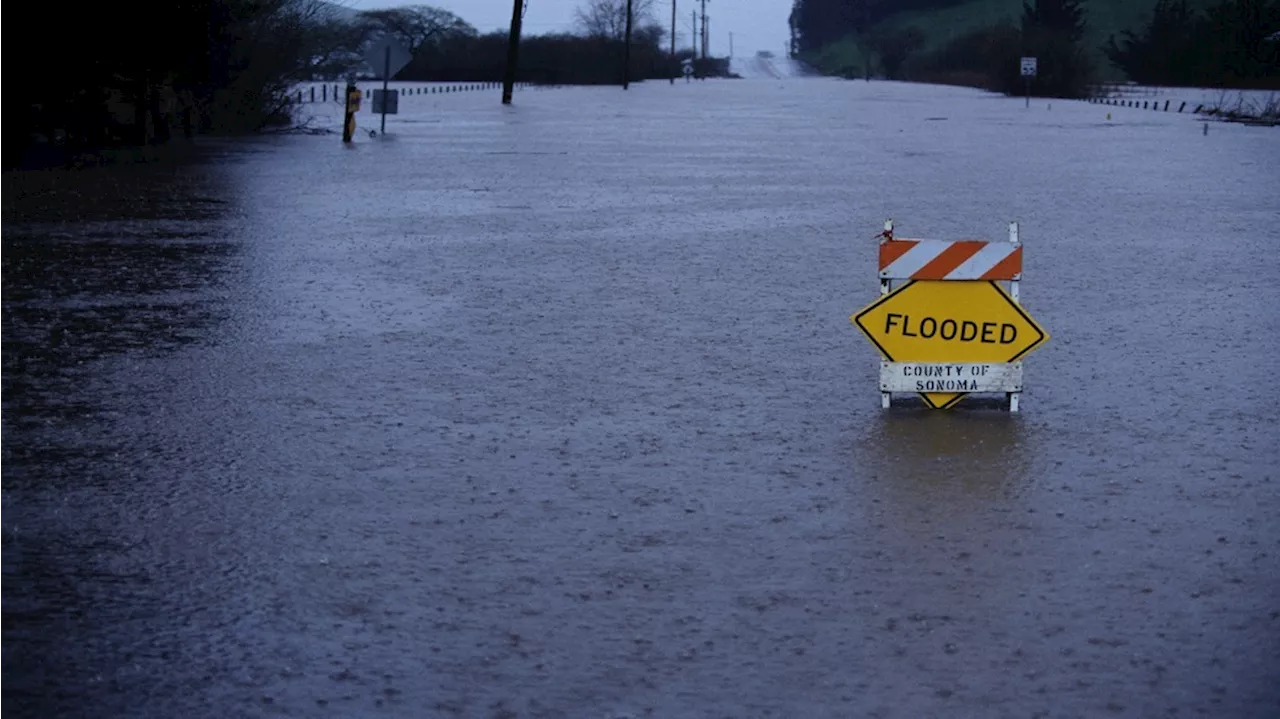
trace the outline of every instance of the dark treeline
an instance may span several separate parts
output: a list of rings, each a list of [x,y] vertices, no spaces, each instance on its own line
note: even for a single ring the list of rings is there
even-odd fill
[[[1096,77],[1095,70],[1084,48],[1086,17],[1082,0],[1029,0],[1024,3],[1019,25],[1005,23],[964,34],[938,49],[910,59],[904,63],[912,78],[926,81],[972,85],[1008,94],[1021,94],[1026,88],[1026,81],[1020,74],[1020,56],[1035,56],[1038,60],[1037,75],[1030,81],[1031,89],[1036,95],[1073,98],[1088,96]]]
[[[87,3],[71,9],[62,3],[25,3],[11,8],[10,28],[29,28],[41,38],[29,61],[19,69],[11,63],[11,81],[20,100],[5,122],[5,166],[10,167],[105,147],[160,143],[177,134],[250,132],[290,121],[287,94],[291,84],[313,75],[317,63],[329,62],[350,39],[350,27],[325,15],[328,5],[310,0],[181,0],[165,3]]]
[[[545,84],[615,84],[621,82],[625,40],[598,36],[592,37],[564,34],[525,36],[520,45],[517,79],[522,82]],[[395,79],[404,81],[499,81],[505,66],[508,35],[502,31],[482,35],[456,34],[423,48]],[[680,71],[679,61],[690,56],[689,52],[680,53],[672,62],[669,52],[661,47],[662,33],[652,26],[633,33],[630,57],[630,81],[670,77]]]
[[[353,21],[368,35],[391,34],[413,53],[413,59],[394,79],[402,81],[496,81],[501,79],[506,63],[508,34],[503,31],[482,34],[453,13],[428,6],[409,6],[363,12]],[[622,0],[582,0],[586,4],[577,12],[582,34],[524,35],[520,45],[517,81],[556,84],[609,84],[622,82],[627,4]],[[665,78],[678,69],[660,45],[665,33],[648,15],[651,0],[633,1],[634,10],[631,43],[630,79]]]
[[[899,13],[915,10],[939,8],[963,4],[969,0],[794,0],[790,21],[795,39],[797,51],[802,53],[820,50],[824,46],[851,36],[860,36],[879,23]]]
[[[1146,84],[1195,86],[1280,88],[1280,41],[1268,40],[1269,35],[1280,31],[1280,0],[1225,0],[1202,14],[1189,9],[1185,0],[1157,0],[1148,24],[1139,31],[1125,31],[1119,40],[1112,36],[1104,48],[1107,57],[1134,81]]]
[[[376,36],[394,35],[415,55],[396,80],[500,80],[506,59],[507,33],[482,34],[450,12],[425,5],[358,13],[321,0],[178,0],[166,3],[91,3],[70,11],[56,3],[26,3],[10,8],[10,28],[30,28],[44,39],[32,62],[9,68],[19,101],[4,123],[4,165],[10,167],[90,157],[102,147],[160,144],[175,136],[253,132],[292,123],[291,88],[304,81],[336,81],[363,72],[362,51]],[[608,33],[585,21],[585,35],[548,35],[522,38],[518,79],[523,82],[567,84],[621,83],[624,39],[611,33],[622,0],[589,0],[590,20],[603,20]],[[632,35],[630,79],[665,78],[680,68],[662,48],[663,31],[651,22],[638,22]],[[709,71],[712,63],[699,63],[699,71]]]
[[[1084,96],[1095,75],[1083,49],[1086,22],[1081,0],[1026,0],[1019,24],[1005,23],[967,33],[932,51],[924,51],[925,33],[914,27],[888,29],[879,25],[902,11],[947,7],[961,4],[967,0],[795,0],[792,16],[793,33],[800,52],[814,52],[831,42],[850,38],[863,54],[860,71],[870,78],[878,61],[879,73],[890,78],[971,85],[1008,93],[1022,92],[1024,85],[1019,73],[1020,56],[1037,56],[1040,70],[1033,83],[1036,94],[1070,97]]]
[[[916,27],[893,27],[885,21],[904,11],[939,8],[963,4],[967,0],[795,0],[791,17],[793,38],[798,53],[818,53],[834,42],[851,41],[863,55],[857,72],[870,76],[874,72],[890,78],[972,85],[1015,95],[1024,89],[1017,69],[1020,55],[1039,58],[1039,73],[1033,82],[1033,91],[1040,95],[1078,97],[1088,94],[1098,75],[1089,58],[1094,54],[1085,46],[1088,0],[1025,0],[1019,22],[1006,22],[968,32],[937,48],[925,49],[925,34]],[[1280,82],[1280,42],[1268,38],[1280,30],[1280,0],[1224,0],[1201,15],[1188,9],[1185,0],[1151,0],[1154,9],[1146,26],[1112,38],[1101,50],[1105,56],[1132,80],[1144,83],[1230,87],[1276,87]],[[854,70],[836,67],[827,70],[848,75]]]

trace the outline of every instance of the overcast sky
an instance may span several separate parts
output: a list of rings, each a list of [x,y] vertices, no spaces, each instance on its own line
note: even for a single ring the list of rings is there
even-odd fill
[[[792,4],[791,0],[708,0],[707,9],[711,31],[710,50],[713,55],[727,55],[729,47],[729,32],[733,33],[733,54],[740,56],[753,54],[759,50],[768,50],[778,55],[784,54],[788,38],[787,18]],[[340,4],[357,9],[365,9],[420,4],[427,4],[451,11],[483,32],[509,28],[512,0],[435,0],[400,2],[381,0],[334,0]],[[529,0],[523,26],[525,33],[532,34],[572,30],[574,10],[586,0]],[[679,46],[688,47],[691,27],[691,11],[701,4],[696,0],[677,0],[677,38]],[[665,27],[670,24],[671,0],[654,0],[654,13]]]

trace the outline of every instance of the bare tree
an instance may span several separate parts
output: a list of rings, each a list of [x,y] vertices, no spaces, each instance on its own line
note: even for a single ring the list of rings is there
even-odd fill
[[[309,79],[338,79],[359,66],[362,61],[362,49],[366,46],[373,29],[352,10],[349,15],[333,11],[337,6],[315,0],[299,0],[320,4],[322,8],[310,18],[311,30],[309,34],[312,42],[308,57],[309,65]]]
[[[621,41],[624,39],[626,24],[627,0],[587,0],[586,5],[575,10],[575,18],[582,31],[589,37]],[[655,0],[632,0],[632,10],[633,24],[638,27],[643,23],[652,23],[651,11]]]
[[[361,16],[367,29],[375,32],[383,32],[398,38],[412,54],[429,43],[437,42],[448,37],[461,35],[474,37],[478,34],[475,28],[451,12],[426,5],[364,11]]]
[[[290,98],[297,83],[335,72],[349,61],[360,43],[360,36],[349,33],[349,27],[332,14],[330,5],[320,0],[258,0],[235,6],[244,13],[221,28],[213,41],[229,67],[235,69],[209,96],[195,102],[204,124],[233,131],[254,130],[291,121]]]

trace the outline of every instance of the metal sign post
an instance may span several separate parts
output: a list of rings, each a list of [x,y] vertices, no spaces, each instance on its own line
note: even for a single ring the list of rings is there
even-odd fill
[[[388,86],[390,74],[391,54],[391,47],[388,45],[384,50],[383,77],[383,85],[382,92],[383,98],[380,128],[380,134],[385,135],[385,122],[387,111],[387,104],[386,100],[388,92]]]
[[[1022,57],[1020,63],[1020,68],[1021,74],[1024,79],[1026,98],[1026,107],[1029,109],[1031,80],[1037,75],[1038,58],[1034,57]]]
[[[385,124],[386,114],[398,114],[398,95],[393,101],[389,88],[389,80],[412,60],[412,54],[397,40],[388,36],[383,36],[374,41],[365,51],[364,61],[383,82],[382,89],[373,91],[373,112],[381,114],[380,132],[385,134]]]
[[[968,393],[1006,393],[1011,412],[1018,412],[1023,380],[1021,358],[1048,341],[1048,333],[1020,306],[1019,285],[1022,271],[1022,251],[1016,222],[1009,225],[1009,242],[914,240],[894,238],[892,221],[887,221],[879,239],[880,299],[850,318],[882,354],[880,387],[882,408],[890,407],[892,393],[919,392],[928,406],[937,409],[951,408]],[[894,290],[894,281],[906,283]]]

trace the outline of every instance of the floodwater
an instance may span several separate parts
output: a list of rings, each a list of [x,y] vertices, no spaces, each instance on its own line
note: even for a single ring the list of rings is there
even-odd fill
[[[1280,383],[1280,133],[1162,113],[1126,113],[1085,103],[997,98],[966,89],[812,79],[764,79],[519,92],[505,109],[494,92],[404,98],[384,137],[368,138],[369,113],[352,148],[330,134],[214,144],[189,162],[4,176],[3,515],[4,712],[6,717],[1268,717],[1280,714]],[[890,217],[903,237],[1000,238],[1017,218],[1026,250],[1023,302],[1054,338],[1028,358],[1021,415],[987,406],[879,409],[874,351],[847,318],[877,296],[875,235]]]

